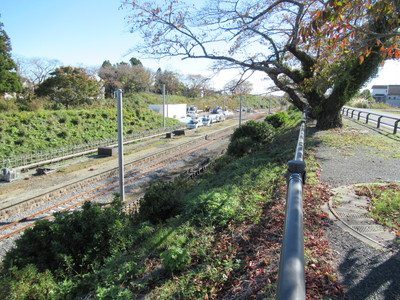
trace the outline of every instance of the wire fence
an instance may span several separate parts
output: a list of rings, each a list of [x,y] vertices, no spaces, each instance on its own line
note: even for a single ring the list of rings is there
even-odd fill
[[[115,138],[101,140],[95,141],[74,145],[67,146],[62,148],[53,149],[37,151],[22,155],[16,156],[11,156],[6,158],[2,158],[0,162],[0,169],[5,168],[22,168],[22,167],[63,157],[83,155],[96,151],[100,147],[105,147],[115,145],[119,142],[116,136]],[[149,137],[167,132],[184,128],[184,125],[178,125],[171,127],[161,128],[140,132],[139,132],[124,136],[125,144],[131,143],[141,139]]]

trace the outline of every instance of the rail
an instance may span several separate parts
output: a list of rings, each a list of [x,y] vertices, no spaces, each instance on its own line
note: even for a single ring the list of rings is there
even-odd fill
[[[400,120],[400,118],[395,118],[379,114],[352,108],[350,107],[343,107],[341,111],[341,114],[351,118],[357,118],[358,121],[363,120],[365,120],[366,124],[371,123],[376,123],[376,128],[381,128],[385,127],[391,129],[393,134],[397,134]]]
[[[117,144],[118,142],[117,138],[108,139],[95,141],[56,149],[39,151],[33,152],[29,154],[24,154],[24,155],[2,158],[0,162],[0,169],[5,168],[17,168],[21,169],[25,168],[31,168],[35,166],[42,165],[43,162],[48,163],[52,163],[59,158],[68,159],[73,157],[85,155],[96,152],[99,147],[112,146]],[[181,129],[182,125],[172,127],[162,128],[140,132],[125,136],[126,144],[133,143],[146,138],[149,138],[155,135],[160,135],[172,130]]]
[[[278,279],[276,300],[284,300],[305,299],[305,282],[304,259],[304,244],[303,221],[303,186],[305,181],[306,165],[303,160],[306,123],[306,110],[302,118],[299,136],[296,149],[295,159],[288,162],[288,171],[286,175],[287,181],[287,188],[286,211],[285,223],[283,241],[281,250]]]

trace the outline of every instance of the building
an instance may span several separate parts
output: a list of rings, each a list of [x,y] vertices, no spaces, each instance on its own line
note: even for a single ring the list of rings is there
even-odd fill
[[[165,115],[166,117],[178,119],[185,118],[186,116],[187,105],[185,104],[166,104],[165,107]],[[163,106],[162,104],[160,105],[149,105],[149,108],[155,112],[161,114],[163,114]]]
[[[372,95],[376,102],[382,102],[387,104],[391,106],[400,107],[400,85],[375,85],[373,86],[372,87]]]

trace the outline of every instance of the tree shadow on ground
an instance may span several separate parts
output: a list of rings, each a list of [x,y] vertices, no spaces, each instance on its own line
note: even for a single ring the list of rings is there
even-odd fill
[[[345,293],[347,299],[371,299],[376,295],[381,295],[383,299],[400,299],[400,251],[398,246],[393,246],[395,250],[387,253],[377,250],[372,252],[374,254],[362,257],[357,253],[359,249],[353,248],[348,251],[344,260],[339,266],[339,270],[343,277],[343,283],[349,287]]]

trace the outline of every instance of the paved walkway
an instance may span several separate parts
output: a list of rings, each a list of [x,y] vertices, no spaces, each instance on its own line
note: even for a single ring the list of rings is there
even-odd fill
[[[398,246],[392,242],[395,236],[369,218],[367,208],[367,199],[356,195],[353,187],[358,184],[377,183],[400,182],[400,140],[390,139],[376,130],[370,130],[366,126],[357,124],[353,121],[345,120],[345,127],[339,131],[310,131],[309,135],[314,137],[317,144],[316,159],[321,163],[321,180],[331,186],[335,196],[331,198],[329,205],[325,209],[330,213],[331,219],[330,225],[327,229],[328,240],[334,255],[333,263],[345,292],[345,299],[358,300],[362,299],[373,300],[400,299],[400,252]],[[370,138],[371,144],[363,145],[359,137]]]
[[[359,124],[353,121],[345,119],[345,127],[341,132],[323,131],[315,134],[322,142],[317,149],[317,158],[321,163],[322,167],[321,180],[332,185],[335,196],[329,202],[329,209],[332,218],[340,221],[339,226],[363,241],[374,247],[383,247],[395,239],[396,235],[375,222],[368,214],[368,198],[356,195],[354,187],[361,184],[378,183],[400,182],[400,171],[398,167],[400,163],[400,139],[386,137],[387,133],[369,129],[367,125]],[[361,145],[357,143],[357,138],[370,137],[370,145]]]

